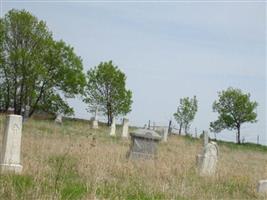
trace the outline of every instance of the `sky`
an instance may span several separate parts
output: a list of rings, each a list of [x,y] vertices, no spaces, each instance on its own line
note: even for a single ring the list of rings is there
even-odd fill
[[[144,126],[150,120],[158,125],[167,125],[170,119],[177,128],[173,115],[176,111],[180,98],[197,96],[198,102],[198,111],[189,131],[193,133],[209,129],[210,122],[216,120],[217,114],[212,112],[212,104],[218,97],[218,92],[230,87],[239,88],[243,91],[251,94],[251,99],[259,104],[257,110],[258,122],[254,124],[247,123],[241,126],[241,137],[250,142],[256,142],[259,134],[260,143],[267,145],[266,120],[266,3],[262,1],[167,1],[132,1],[128,2],[108,1],[23,1],[1,1],[1,17],[12,8],[19,9],[25,9],[29,11],[39,19],[46,21],[48,27],[55,39],[64,41],[74,47],[75,53],[82,58],[85,72],[92,67],[97,66],[100,62],[112,60],[127,76],[127,88],[133,92],[133,98],[132,111],[126,116],[132,125]],[[86,111],[86,106],[79,97],[68,101],[75,108],[75,117],[89,119],[92,115]],[[224,131],[216,136],[217,138],[231,141],[235,141],[235,131]]]

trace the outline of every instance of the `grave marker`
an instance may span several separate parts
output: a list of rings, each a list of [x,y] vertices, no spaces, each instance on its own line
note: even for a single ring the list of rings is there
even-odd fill
[[[122,135],[123,138],[128,138],[129,123],[129,119],[124,118],[123,120]]]
[[[2,145],[1,157],[0,164],[0,168],[1,172],[9,171],[17,173],[21,173],[23,167],[20,163],[21,145],[22,125],[22,116],[18,115],[12,115],[14,114],[6,116],[6,121],[4,135]]]

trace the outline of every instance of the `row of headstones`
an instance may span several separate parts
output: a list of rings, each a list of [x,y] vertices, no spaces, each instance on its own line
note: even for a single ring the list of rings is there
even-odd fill
[[[122,138],[128,138],[129,136],[129,119],[125,118],[123,118],[122,127],[122,135],[121,133]],[[116,122],[115,118],[113,118],[110,130],[110,136],[116,136]],[[167,142],[168,134],[168,128],[162,128],[161,132],[162,132],[163,137],[163,141],[166,142]],[[92,128],[94,129],[98,129],[98,121],[95,116],[95,118],[92,121]]]
[[[21,173],[23,168],[20,161],[21,147],[22,125],[22,116],[18,115],[8,115],[6,119],[5,126],[4,134],[0,159],[0,169],[1,173],[6,172],[10,172]],[[218,160],[218,145],[214,142],[209,142],[209,138],[207,133],[205,131],[204,136],[204,141],[203,150],[201,154],[197,155],[197,162],[199,173],[204,176],[208,175],[212,175],[215,173]],[[267,180],[260,180],[258,184],[258,192],[263,193],[267,193]],[[146,130],[141,131],[149,134],[142,137],[147,141],[151,141],[147,138],[153,138],[156,140],[158,140],[156,136],[152,136],[154,134]],[[125,134],[124,136],[128,135],[128,126],[129,120],[125,118],[124,122]],[[114,129],[115,125],[115,119],[111,128],[111,132],[115,133]],[[137,133],[138,138],[140,139],[140,133]]]

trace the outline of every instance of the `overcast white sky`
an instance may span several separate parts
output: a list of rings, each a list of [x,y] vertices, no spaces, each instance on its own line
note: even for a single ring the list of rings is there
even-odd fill
[[[85,71],[97,65],[102,61],[112,60],[127,76],[127,87],[133,91],[133,100],[132,111],[128,116],[132,124],[143,126],[149,119],[161,125],[167,125],[177,107],[180,98],[196,95],[199,102],[199,110],[191,127],[193,133],[196,126],[198,130],[208,130],[210,122],[216,119],[216,114],[212,112],[212,103],[217,97],[217,92],[232,86],[240,89],[251,94],[251,99],[259,102],[258,113],[258,122],[254,124],[244,124],[241,133],[247,141],[256,141],[257,135],[260,135],[261,143],[267,144],[266,127],[266,39],[266,3],[262,1],[218,1],[214,3],[206,1],[172,2],[126,2],[122,3],[114,2],[80,2],[24,1],[13,1],[2,1],[2,15],[12,8],[28,10],[40,19],[44,20],[56,39],[62,39],[74,47],[77,54],[82,57]],[[86,106],[78,98],[70,101],[76,112],[77,117],[90,119],[91,115],[85,111]],[[218,137],[228,140],[235,140],[235,134],[228,131],[219,134]]]

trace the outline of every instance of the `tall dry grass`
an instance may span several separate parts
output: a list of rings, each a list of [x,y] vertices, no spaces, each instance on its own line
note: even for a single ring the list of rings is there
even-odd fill
[[[9,174],[0,176],[0,199],[32,199],[36,200],[41,199],[139,199],[263,199],[267,197],[257,195],[256,186],[259,179],[267,178],[267,151],[259,151],[251,149],[234,149],[224,145],[219,145],[219,160],[217,174],[213,177],[199,177],[195,168],[195,155],[201,151],[202,141],[184,137],[170,136],[167,143],[160,143],[158,151],[158,158],[154,161],[131,161],[126,159],[126,154],[129,149],[130,142],[122,139],[109,137],[107,128],[103,127],[98,130],[92,130],[87,122],[67,121],[61,126],[49,120],[30,120],[24,124],[22,142],[22,157],[23,171],[22,175]],[[0,130],[3,134],[3,118],[1,117]],[[119,127],[118,133],[122,132]]]

